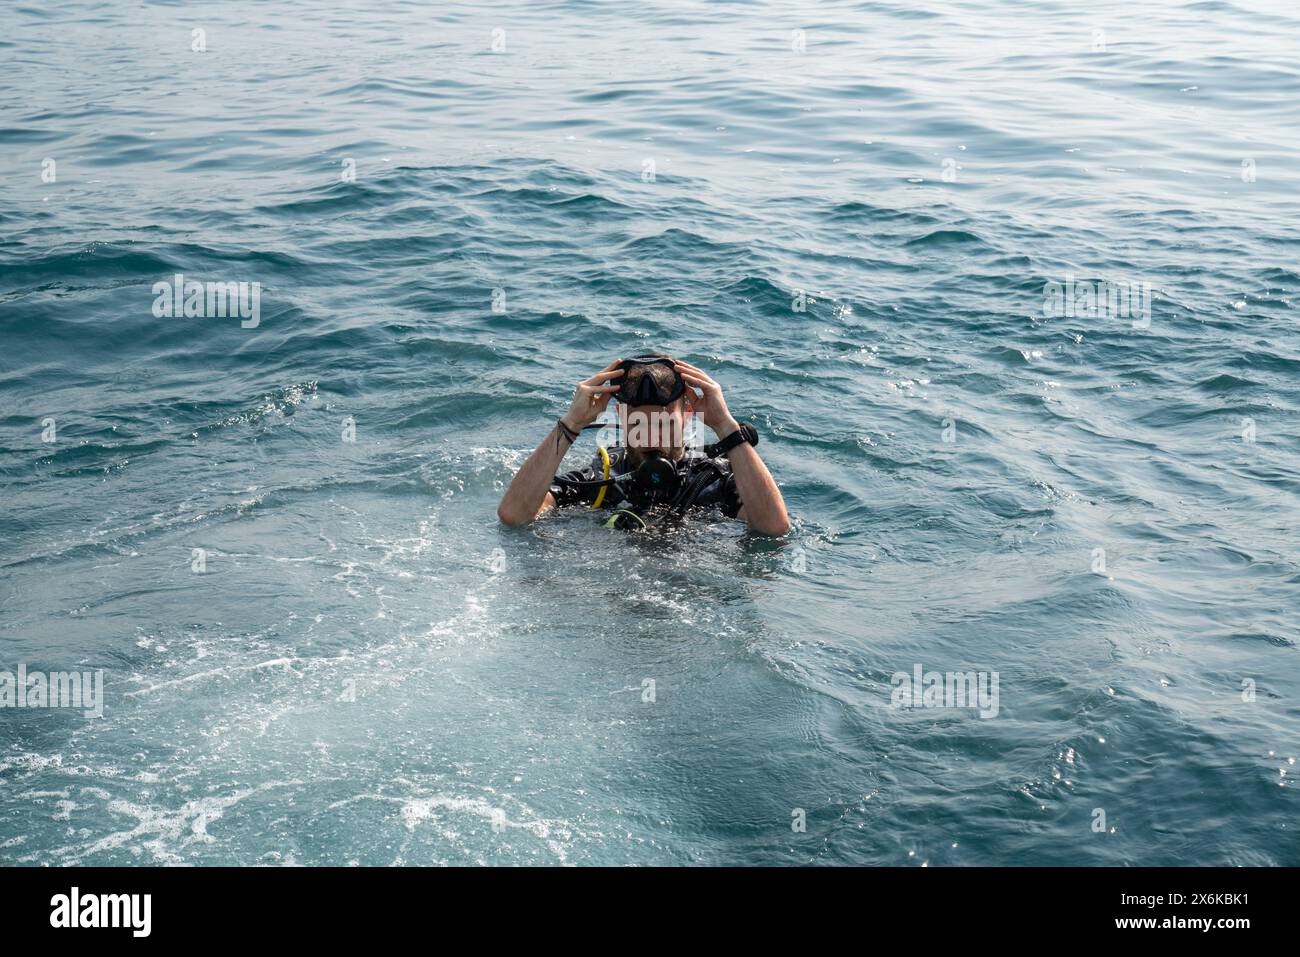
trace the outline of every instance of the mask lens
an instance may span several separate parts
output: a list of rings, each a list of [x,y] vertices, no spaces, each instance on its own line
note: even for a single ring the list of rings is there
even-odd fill
[[[678,398],[684,391],[684,382],[671,359],[659,357],[640,357],[625,360],[619,365],[625,372],[619,389],[615,396],[621,403],[628,405],[666,405]],[[663,387],[648,370],[644,371],[634,383],[628,381],[630,371],[636,366],[666,365],[673,373],[673,384]]]

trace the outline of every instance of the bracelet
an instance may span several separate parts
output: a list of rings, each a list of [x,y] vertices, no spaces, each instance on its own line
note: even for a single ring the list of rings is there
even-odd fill
[[[578,439],[578,433],[570,429],[563,421],[562,417],[556,420],[556,424],[560,434],[567,438],[571,445]],[[557,446],[558,444],[558,436],[557,438]]]

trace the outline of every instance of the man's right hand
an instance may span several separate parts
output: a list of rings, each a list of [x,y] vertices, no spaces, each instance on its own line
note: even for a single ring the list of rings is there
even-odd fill
[[[624,375],[626,371],[616,368],[622,359],[616,359],[613,363],[594,375],[578,383],[569,409],[562,418],[563,424],[572,431],[579,432],[588,425],[594,422],[605,410],[612,396],[621,387],[617,380],[605,385],[610,380],[616,380]]]

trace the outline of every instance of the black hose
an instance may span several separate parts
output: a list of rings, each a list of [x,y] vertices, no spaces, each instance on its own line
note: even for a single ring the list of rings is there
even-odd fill
[[[676,496],[671,504],[679,513],[684,513],[694,502],[699,495],[710,482],[716,479],[725,480],[725,474],[712,460],[706,460],[699,470]]]

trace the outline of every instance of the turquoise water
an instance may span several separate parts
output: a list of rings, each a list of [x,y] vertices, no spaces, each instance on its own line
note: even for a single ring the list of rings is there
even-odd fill
[[[1295,310],[1300,183],[1300,17],[1293,4],[585,3],[530,4],[99,4],[60,2],[6,9],[0,48],[0,483],[0,670],[104,670],[103,717],[62,709],[0,709],[0,864],[1300,864],[1297,832],[1300,359]],[[736,416],[754,421],[797,528],[783,541],[750,537],[737,524],[701,522],[674,538],[613,535],[580,511],[508,531],[493,513],[506,484],[585,374],[647,348],[685,355],[723,383]],[[892,675],[916,668],[998,674],[998,712],[892,707]],[[258,319],[154,316],[155,286],[179,273],[198,281],[260,283]],[[1150,291],[1149,317],[1045,314],[1044,284],[1072,278]]]

